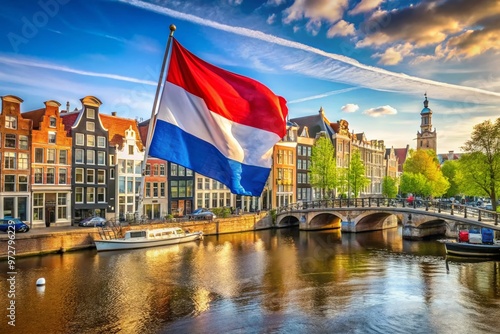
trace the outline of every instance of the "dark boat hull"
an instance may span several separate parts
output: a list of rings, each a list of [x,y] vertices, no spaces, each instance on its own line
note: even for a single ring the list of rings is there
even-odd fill
[[[491,245],[487,244],[473,244],[467,243],[449,242],[445,242],[445,248],[447,254],[460,256],[479,257],[500,257],[500,244],[495,244]]]

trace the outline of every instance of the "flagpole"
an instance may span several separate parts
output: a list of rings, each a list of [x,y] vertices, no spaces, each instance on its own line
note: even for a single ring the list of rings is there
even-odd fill
[[[148,126],[148,130],[145,147],[144,153],[144,157],[141,168],[142,173],[141,184],[139,188],[139,204],[137,210],[139,215],[139,219],[142,220],[143,212],[144,189],[145,187],[146,165],[149,153],[149,149],[151,140],[152,133],[156,123],[156,114],[158,101],[163,81],[168,54],[173,37],[176,27],[173,23],[169,26],[170,32],[163,58],[162,65],[158,82],[153,105],[151,115]]]

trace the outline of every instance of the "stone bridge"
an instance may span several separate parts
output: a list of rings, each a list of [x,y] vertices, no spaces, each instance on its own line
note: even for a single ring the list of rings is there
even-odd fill
[[[276,216],[276,227],[298,226],[302,230],[340,229],[344,232],[361,232],[378,230],[390,228],[396,228],[400,223],[403,227],[403,238],[408,239],[419,239],[435,235],[443,235],[449,237],[456,237],[458,229],[468,226],[488,227],[496,230],[500,230],[499,226],[495,224],[498,220],[498,215],[468,207],[456,207],[444,208],[433,206],[409,207],[395,201],[378,199],[370,201],[357,199],[348,201],[344,200],[317,201],[313,202],[296,204],[279,209]]]

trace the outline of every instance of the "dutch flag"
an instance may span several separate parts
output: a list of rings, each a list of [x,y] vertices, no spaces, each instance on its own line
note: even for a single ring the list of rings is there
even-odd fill
[[[273,146],[286,134],[286,120],[288,112],[285,99],[277,96],[268,88],[255,80],[224,70],[206,62],[192,54],[173,39],[173,44],[168,72],[156,117],[156,122],[149,149],[149,155],[178,164],[225,184],[234,194],[260,196],[263,190],[271,168]]]

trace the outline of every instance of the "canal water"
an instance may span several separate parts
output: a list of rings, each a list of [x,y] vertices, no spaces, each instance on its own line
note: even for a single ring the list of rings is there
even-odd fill
[[[3,315],[0,325],[0,333],[295,333],[498,333],[500,326],[500,267],[497,261],[468,261],[445,257],[443,245],[436,241],[402,241],[400,229],[354,234],[342,234],[337,230],[309,232],[292,229],[281,229],[206,237],[202,242],[138,250],[98,253],[94,250],[16,259],[15,312],[15,327],[8,326],[7,312],[9,287],[5,261],[0,263],[3,267],[0,294]],[[42,276],[46,279],[46,288],[36,288],[35,281]]]

